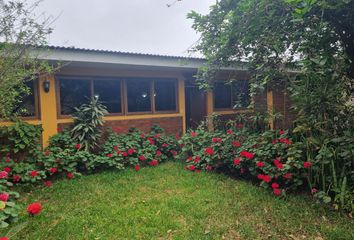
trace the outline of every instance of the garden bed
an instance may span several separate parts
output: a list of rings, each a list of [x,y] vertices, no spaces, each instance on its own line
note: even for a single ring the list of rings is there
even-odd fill
[[[54,181],[52,187],[32,187],[25,189],[20,187],[21,197],[19,202],[24,212],[26,204],[38,201],[42,203],[43,209],[40,214],[32,218],[28,218],[25,213],[20,214],[20,221],[1,231],[1,235],[7,235],[11,240],[18,239],[162,239],[307,239],[353,239],[354,235],[352,231],[354,225],[352,221],[336,212],[332,212],[304,197],[290,195],[286,199],[276,198],[267,190],[243,181],[236,181],[220,174],[205,172],[198,173],[184,170],[182,164],[174,162],[169,162],[153,168],[144,168],[137,172],[133,169],[117,172],[104,172],[70,180]],[[24,227],[15,235],[11,234],[20,226]]]

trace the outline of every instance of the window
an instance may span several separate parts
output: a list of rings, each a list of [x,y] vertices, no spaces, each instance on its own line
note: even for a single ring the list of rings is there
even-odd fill
[[[60,80],[60,113],[63,115],[68,115],[73,113],[74,111],[74,107],[78,107],[82,104],[88,102],[90,97],[91,97],[91,90],[90,81],[79,79],[71,79],[65,78]]]
[[[93,81],[94,95],[99,97],[99,100],[107,107],[107,111],[110,113],[121,113],[122,111],[121,90],[121,81],[119,80],[111,80],[102,79]]]
[[[19,104],[15,107],[13,112],[19,114],[19,116],[24,117],[34,117],[38,116],[38,112],[36,94],[37,93],[36,88],[37,85],[35,81],[26,81],[25,84],[29,89],[29,94],[21,98],[21,103]]]
[[[249,91],[249,80],[237,80],[229,84],[220,82],[215,84],[214,91],[214,108],[219,109],[246,108],[250,104]]]
[[[222,83],[216,83],[214,89],[214,108],[219,109],[228,109],[233,107],[232,104],[231,85],[229,85]]]
[[[166,80],[157,80],[154,82],[155,110],[156,111],[176,111],[176,81]]]
[[[127,98],[128,112],[150,112],[151,110],[151,83],[152,83],[151,79],[127,79],[126,83],[127,89]]]

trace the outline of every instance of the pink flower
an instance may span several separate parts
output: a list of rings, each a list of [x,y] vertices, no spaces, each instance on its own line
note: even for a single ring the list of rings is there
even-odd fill
[[[292,173],[287,173],[283,175],[283,178],[287,179],[291,179],[292,177]]]
[[[240,154],[241,157],[245,157],[250,160],[251,159],[254,157],[254,154],[250,152],[243,150],[245,151],[241,151]]]
[[[5,166],[4,171],[8,173],[11,172],[11,168],[10,167],[6,167]]]
[[[128,151],[127,151],[129,155],[130,155],[134,154],[135,150],[133,149],[128,149]]]
[[[145,134],[143,132],[140,136],[141,138],[145,138]]]
[[[155,134],[154,137],[155,139],[160,137],[160,134]]]
[[[9,198],[9,194],[5,193],[7,192],[2,192],[0,195],[0,200],[4,202],[7,202]]]
[[[281,163],[280,163],[276,165],[277,169],[282,169],[283,168],[283,164]]]
[[[261,174],[258,174],[257,177],[259,180],[263,180],[265,175]]]
[[[234,165],[236,166],[240,164],[241,160],[239,158],[235,158],[233,162]]]
[[[279,196],[281,195],[281,190],[277,188],[274,188],[273,191],[274,195]]]
[[[194,159],[194,163],[198,163],[200,160],[201,159],[196,159],[198,158]]]
[[[233,134],[233,130],[232,129],[228,129],[227,132],[227,134]]]
[[[148,142],[149,140],[150,145],[154,145],[155,144],[153,139],[151,138],[147,138]]]
[[[69,179],[73,179],[74,177],[73,173],[67,173],[67,178]]]
[[[134,171],[139,171],[140,170],[140,166],[139,165],[135,165],[134,169],[136,170]]]
[[[244,125],[242,123],[238,123],[237,122],[236,127],[239,129],[243,128]]]
[[[304,162],[303,164],[304,168],[310,168],[312,165],[312,163],[307,161],[308,162]]]
[[[145,156],[141,155],[140,157],[139,155],[139,160],[141,161],[145,161],[146,160]]]
[[[270,182],[272,178],[268,175],[264,175],[263,180],[264,182],[269,183]]]
[[[49,181],[45,181],[44,184],[46,187],[51,187],[52,186],[52,182],[48,180]]]
[[[161,156],[162,155],[161,151],[157,150],[156,152],[156,156]]]
[[[188,162],[192,161],[193,159],[194,158],[190,156],[185,160]]]
[[[124,157],[127,157],[128,153],[127,155],[127,152],[123,152],[120,154]]]
[[[259,168],[264,167],[265,163],[264,165],[264,162],[258,162],[256,163],[257,167],[261,167]]]
[[[209,165],[208,165],[206,169],[208,170],[206,171],[212,171],[213,169],[213,167]]]
[[[50,172],[53,174],[57,172],[57,168],[53,167],[51,169],[50,167]]]
[[[233,141],[232,144],[234,147],[240,147],[241,145],[241,143],[237,141]]]
[[[287,145],[288,145],[292,144],[291,140],[284,138],[280,138],[279,141]]]
[[[9,238],[5,237],[0,237],[0,240],[9,240]]]
[[[8,173],[5,171],[1,171],[0,174],[0,179],[3,179],[8,178]]]
[[[279,188],[279,184],[274,182],[274,183],[271,184],[271,186],[273,189],[278,188]]]
[[[75,147],[78,151],[81,147],[81,143],[80,145],[79,143],[75,145]]]
[[[284,130],[281,129],[279,132],[279,135],[283,135],[284,134]]]
[[[51,155],[50,154],[50,151],[48,150],[46,150],[44,155],[47,156]]]
[[[209,147],[205,149],[205,153],[209,155],[213,155],[214,153],[214,152],[213,148]]]
[[[114,156],[113,155],[112,153],[109,153],[105,155],[110,158]]]
[[[21,178],[22,177],[18,175],[14,175],[13,178],[13,182],[18,183],[16,182],[20,182]]]
[[[311,191],[312,195],[313,194],[317,193],[318,190],[316,188],[312,188]]]
[[[195,166],[193,165],[192,164],[189,168],[189,170],[193,171],[194,169],[195,171]]]
[[[163,147],[167,147],[169,145],[167,143],[163,143],[162,146]]]
[[[116,152],[117,151],[119,150],[118,146],[114,145],[116,146],[113,146],[113,148]]]
[[[153,160],[150,162],[149,163],[150,166],[154,166],[158,165],[158,161],[154,159],[155,160]]]
[[[197,135],[197,133],[193,131],[191,133],[191,137],[196,137]]]
[[[38,176],[38,172],[36,170],[32,170],[30,173],[31,176],[34,177]]]
[[[31,204],[30,204],[27,209],[27,212],[32,216],[34,216],[40,213],[42,209],[42,205],[40,203],[36,202]]]

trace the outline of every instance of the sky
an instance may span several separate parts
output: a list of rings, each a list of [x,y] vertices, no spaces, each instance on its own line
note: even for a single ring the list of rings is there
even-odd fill
[[[95,49],[122,51],[168,55],[186,56],[188,54],[187,50],[198,40],[199,36],[192,28],[192,20],[186,18],[187,13],[193,10],[199,13],[206,14],[209,10],[210,5],[214,4],[216,0],[184,0],[180,1],[174,0],[45,0],[38,6],[37,13],[43,13],[47,16],[51,16],[56,19],[52,25],[53,32],[49,38],[49,44],[53,45]],[[175,3],[172,7],[167,7],[167,4]],[[28,4],[36,0],[27,0]]]

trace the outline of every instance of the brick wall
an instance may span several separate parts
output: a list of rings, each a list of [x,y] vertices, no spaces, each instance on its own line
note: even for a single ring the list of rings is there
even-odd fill
[[[136,119],[130,120],[121,120],[105,121],[105,127],[111,127],[115,132],[120,133],[125,133],[131,128],[136,128],[144,132],[150,132],[152,125],[157,125],[164,129],[168,135],[177,135],[175,134],[181,135],[183,130],[183,117],[163,117],[161,118]],[[58,127],[61,128],[70,126],[72,124],[58,124]]]
[[[293,126],[293,121],[294,121],[296,117],[296,113],[291,109],[291,101],[288,94],[285,91],[281,90],[273,90],[273,104],[275,111],[281,113],[283,117],[281,120],[276,121],[275,126],[275,128],[279,128],[277,129],[284,128],[282,129],[288,128],[292,128]]]

